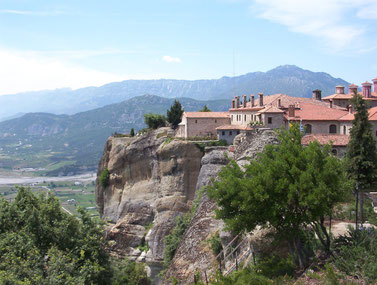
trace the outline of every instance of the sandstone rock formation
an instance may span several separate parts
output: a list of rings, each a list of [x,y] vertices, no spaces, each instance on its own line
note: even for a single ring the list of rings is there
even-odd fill
[[[170,231],[174,224],[176,216],[189,210],[194,197],[200,169],[200,164],[203,154],[200,149],[195,143],[175,140],[168,142],[166,135],[170,130],[166,128],[149,133],[138,138],[109,138],[106,144],[104,154],[100,161],[98,171],[98,177],[106,166],[110,174],[109,185],[104,189],[97,178],[96,185],[96,202],[102,218],[112,223],[107,237],[110,241],[112,253],[122,256],[128,256],[132,259],[143,258],[155,268],[162,262],[164,246],[163,239]],[[147,254],[143,253],[136,247],[148,243],[149,250]]]

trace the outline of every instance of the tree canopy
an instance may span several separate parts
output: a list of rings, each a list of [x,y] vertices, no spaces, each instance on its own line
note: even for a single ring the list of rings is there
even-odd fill
[[[204,105],[204,107],[200,110],[198,111],[201,112],[211,112],[211,110],[206,106],[208,105]]]
[[[301,232],[304,227],[312,225],[326,248],[329,249],[329,239],[324,224],[324,216],[330,213],[332,208],[342,197],[342,181],[343,173],[341,163],[338,159],[330,154],[330,146],[321,147],[318,142],[313,142],[304,148],[301,143],[301,134],[298,125],[294,125],[287,131],[282,129],[279,134],[280,145],[267,145],[258,158],[242,168],[233,160],[219,172],[218,178],[209,189],[210,196],[216,200],[219,207],[216,213],[217,217],[223,219],[229,229],[235,232],[239,232],[244,230],[251,231],[257,226],[272,227],[287,241],[291,250],[296,253],[293,257],[298,265],[304,265],[307,258],[302,247]]]
[[[49,193],[36,196],[28,189],[20,187],[13,203],[0,198],[0,284],[39,284],[43,285],[56,284],[150,284],[144,268],[129,262],[116,264],[111,260],[105,250],[106,243],[103,232],[103,226],[90,218],[84,210],[79,210],[80,216],[74,217],[62,210],[59,200]],[[129,271],[136,268],[133,273]],[[134,282],[139,279],[139,283]]]
[[[166,119],[164,115],[149,113],[148,113],[144,115],[144,119],[145,123],[148,127],[148,128],[155,129],[166,126]]]
[[[354,118],[350,132],[350,141],[347,148],[347,172],[349,177],[358,183],[358,186],[361,192],[365,191],[375,184],[375,181],[377,177],[376,173],[377,163],[377,157],[375,140],[373,139],[372,126],[369,120],[369,116],[366,101],[360,95],[355,92],[351,102],[355,111]],[[363,221],[363,195],[360,195],[360,217]]]
[[[167,120],[172,126],[175,129],[181,121],[181,118],[183,113],[183,109],[181,104],[179,101],[175,100],[174,103],[168,111],[167,109]]]

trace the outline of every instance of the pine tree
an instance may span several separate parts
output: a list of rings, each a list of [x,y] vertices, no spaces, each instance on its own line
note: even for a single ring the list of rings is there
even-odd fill
[[[211,110],[206,106],[208,105],[204,105],[203,109],[199,110],[199,112],[211,112]]]
[[[182,106],[180,102],[176,100],[175,100],[173,105],[171,106],[170,110],[167,110],[167,121],[172,125],[173,129],[175,129],[181,121],[181,119],[183,112]]]
[[[372,132],[372,126],[368,118],[368,111],[366,102],[356,91],[351,102],[356,113],[355,114],[350,133],[350,141],[347,150],[347,168],[348,176],[356,182],[359,190],[359,203],[360,219],[362,223],[364,218],[363,212],[364,192],[372,187],[376,178],[377,178],[376,174],[377,160],[376,147]]]
[[[134,128],[131,128],[130,134],[133,138],[135,135],[135,133]]]

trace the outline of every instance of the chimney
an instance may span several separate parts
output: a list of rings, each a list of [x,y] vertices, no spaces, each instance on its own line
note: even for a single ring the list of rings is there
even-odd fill
[[[232,99],[232,107],[234,110],[235,106],[235,99]]]
[[[239,108],[240,106],[240,96],[236,96],[235,98],[236,102],[236,108]]]
[[[247,95],[243,95],[243,108],[246,108],[247,99]]]
[[[336,94],[344,94],[344,91],[345,87],[341,85],[337,85],[336,88]]]
[[[263,93],[258,93],[259,97],[259,106],[263,106]]]
[[[314,91],[313,89],[313,94],[312,98],[315,100],[317,100],[321,101],[322,97],[321,99],[321,90],[317,89],[315,89]]]
[[[376,94],[377,92],[377,77],[372,80],[373,82],[373,90]]]
[[[357,93],[358,86],[356,84],[353,84],[349,85],[349,94],[353,95],[355,92]]]
[[[279,97],[278,102],[278,108],[281,108],[281,99]]]
[[[371,96],[371,86],[372,84],[366,81],[367,82],[362,83],[362,96],[365,98],[370,98]]]
[[[349,105],[348,108],[349,113],[352,114],[353,109],[352,111],[352,105]]]
[[[330,108],[333,108],[333,100],[332,99],[328,102],[330,102]]]
[[[295,117],[295,105],[289,105],[288,110],[288,117]]]
[[[254,95],[251,95],[251,107],[254,107],[255,103],[255,100]]]

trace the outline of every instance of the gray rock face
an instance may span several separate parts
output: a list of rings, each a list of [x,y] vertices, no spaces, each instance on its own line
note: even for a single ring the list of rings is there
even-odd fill
[[[138,138],[109,138],[106,144],[103,156],[100,161],[98,171],[98,177],[106,166],[110,174],[109,185],[104,189],[97,178],[96,185],[96,201],[102,218],[114,224],[109,230],[107,236],[110,241],[112,253],[122,256],[128,256],[134,259],[140,258],[141,251],[135,248],[144,243],[148,242],[149,250],[142,258],[156,267],[162,261],[164,248],[164,239],[174,225],[176,216],[188,211],[194,198],[200,169],[200,162],[203,154],[195,143],[175,140],[165,144],[166,134],[171,131],[167,128],[162,128]]]
[[[217,207],[215,202],[209,199],[205,192],[202,198],[189,227],[185,233],[173,259],[166,273],[164,285],[170,282],[171,277],[174,277],[181,282],[185,284],[193,282],[193,277],[196,271],[201,271],[204,275],[203,269],[208,267],[208,275],[215,270],[211,265],[215,263],[215,257],[210,248],[208,243],[204,242],[217,231],[222,229],[224,225],[222,221],[214,218],[214,211]],[[202,166],[200,172],[196,188],[197,191],[210,183],[211,178],[216,178],[218,173],[224,165],[228,164],[228,157],[233,156],[227,152],[227,148],[206,148],[206,153],[201,162]]]
[[[186,231],[165,276],[165,280],[164,284],[170,284],[173,276],[179,281],[179,284],[191,284],[194,282],[193,277],[196,272],[200,272],[200,280],[205,281],[204,270],[208,277],[216,272],[218,264],[212,251],[209,246],[208,239],[218,231],[223,247],[229,243],[234,237],[232,234],[224,230],[224,223],[220,220],[215,219],[215,210],[217,207],[216,202],[211,200],[204,194],[197,209],[189,227]],[[248,162],[248,157],[254,159],[259,152],[263,151],[265,145],[278,143],[275,132],[271,130],[257,130],[259,131],[247,136],[242,134],[236,137],[234,153],[227,152],[227,148],[206,148],[206,153],[201,162],[202,166],[199,174],[197,186],[197,191],[203,186],[209,185],[211,178],[216,178],[218,173],[224,165],[228,164],[228,159],[235,159],[239,165],[243,165]]]

